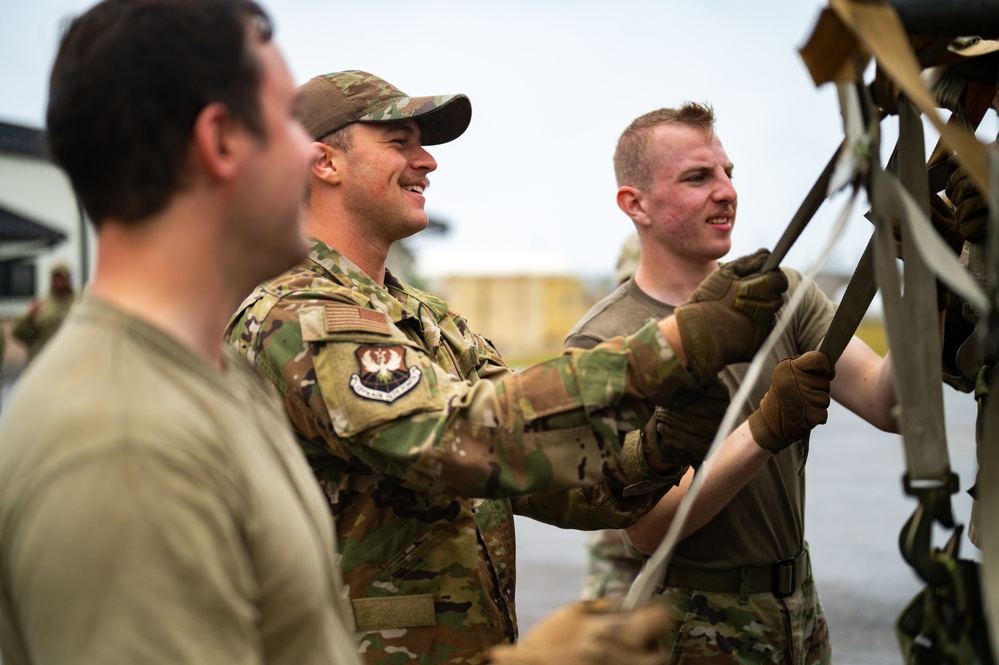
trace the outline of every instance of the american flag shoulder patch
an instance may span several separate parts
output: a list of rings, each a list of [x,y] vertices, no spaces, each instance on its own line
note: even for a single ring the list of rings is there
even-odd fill
[[[385,314],[379,311],[365,309],[352,305],[336,303],[325,304],[325,328],[328,333],[350,331],[366,332],[386,335],[390,333],[390,326],[388,318]]]

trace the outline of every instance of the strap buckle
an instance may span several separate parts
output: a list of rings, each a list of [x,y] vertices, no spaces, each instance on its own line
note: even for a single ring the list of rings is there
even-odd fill
[[[773,564],[772,585],[772,594],[777,598],[784,598],[793,594],[797,588],[796,559],[795,557],[779,560]]]

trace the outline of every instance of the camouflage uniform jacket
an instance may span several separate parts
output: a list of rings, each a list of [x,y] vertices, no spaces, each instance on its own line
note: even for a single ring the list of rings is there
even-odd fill
[[[75,294],[59,297],[50,294],[42,300],[34,317],[30,319],[27,314],[19,319],[12,330],[13,336],[24,344],[27,350],[27,361],[33,360],[45,345],[54,335],[66,317],[70,308],[75,301]]]
[[[676,480],[655,475],[639,449],[620,448],[624,433],[641,425],[651,415],[650,400],[660,403],[694,384],[653,322],[631,337],[613,340],[595,350],[572,352],[514,375],[495,350],[440,299],[386,276],[383,289],[351,262],[318,240],[306,263],[256,288],[230,321],[229,341],[278,387],[299,440],[327,496],[336,521],[345,586],[352,602],[361,651],[369,663],[481,663],[489,646],[515,640],[515,550],[512,513],[516,511],[550,523],[591,529],[626,525],[645,512]]]

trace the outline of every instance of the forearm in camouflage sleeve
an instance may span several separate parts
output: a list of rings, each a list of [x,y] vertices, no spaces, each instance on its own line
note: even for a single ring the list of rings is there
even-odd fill
[[[430,382],[440,389],[444,409],[407,414],[363,435],[352,449],[367,465],[403,479],[407,484],[422,491],[452,491],[464,495],[493,497],[552,492],[599,483],[610,473],[621,489],[611,494],[620,495],[624,486],[649,481],[643,492],[673,481],[636,468],[646,462],[636,449],[631,456],[631,471],[622,472],[620,437],[644,424],[652,414],[650,396],[675,395],[695,385],[652,323],[630,337],[613,339],[587,352],[574,351],[507,377],[495,384],[480,381],[473,385],[458,381],[428,363]]]
[[[267,310],[269,315],[257,316],[251,307],[229,339],[268,376],[283,391],[286,406],[308,406],[287,409],[301,441],[324,443],[328,453],[345,461],[356,460],[373,471],[396,477],[414,490],[491,497],[555,492],[598,483],[620,466],[620,437],[644,424],[652,414],[652,399],[665,399],[695,385],[653,322],[630,337],[613,339],[587,352],[574,351],[497,381],[463,381],[424,352],[388,320],[369,321],[382,315],[365,309],[366,329],[363,336],[340,322],[354,318],[357,307],[333,302],[318,304],[312,299]],[[368,347],[394,353],[400,373],[414,371],[411,387],[384,401],[366,399],[353,385],[360,370],[359,359]]]
[[[697,382],[680,361],[661,332],[658,322],[651,321],[632,335],[612,338],[589,350],[567,349],[565,353],[583,358],[598,352],[616,352],[626,355],[626,380],[623,390],[626,398],[633,398],[650,405],[669,405],[678,395],[698,388]],[[585,372],[586,360],[580,363],[580,376],[589,381]],[[635,423],[636,429],[645,423],[646,419]],[[599,384],[585,388],[600,388]]]
[[[620,464],[603,483],[583,488],[576,488],[563,492],[514,498],[512,502],[514,513],[564,528],[584,530],[617,529],[630,526],[652,509],[666,492],[677,484],[681,474],[672,473],[662,477],[650,469],[642,452],[637,429],[626,436]]]

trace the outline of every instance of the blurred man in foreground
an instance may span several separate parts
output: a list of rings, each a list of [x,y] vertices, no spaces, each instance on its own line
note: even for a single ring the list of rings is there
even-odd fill
[[[97,229],[99,251],[93,280],[52,342],[23,375],[0,421],[0,644],[3,664],[264,663],[292,665],[350,663],[357,660],[339,595],[333,530],[325,506],[270,388],[220,338],[229,314],[256,283],[297,263],[308,251],[300,230],[299,199],[310,157],[308,139],[295,116],[298,95],[262,9],[250,0],[105,0],[74,20],[65,33],[52,71],[47,119],[49,145]]]

